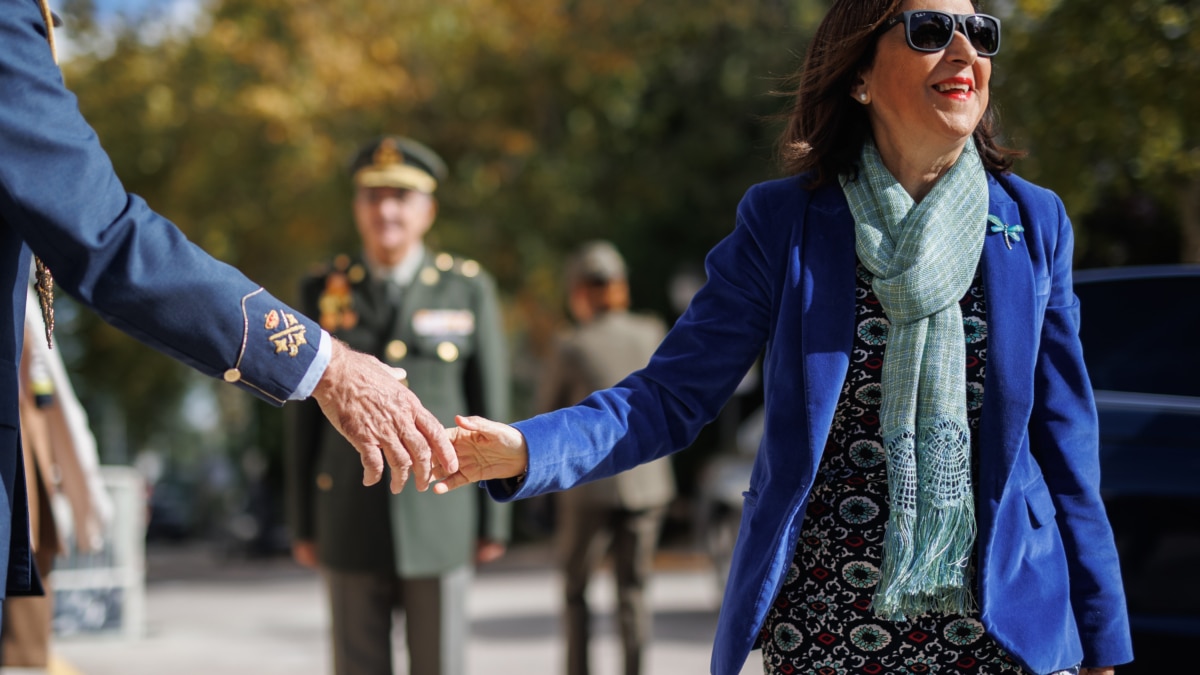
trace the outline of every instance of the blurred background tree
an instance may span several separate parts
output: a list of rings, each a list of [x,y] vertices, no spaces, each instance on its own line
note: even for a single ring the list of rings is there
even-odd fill
[[[1086,267],[1187,261],[1200,262],[1200,108],[1200,4],[1192,0],[1136,0],[1124,3],[1097,3],[1084,0],[1017,0],[1005,24],[1004,43],[994,87],[1014,143],[1031,151],[1017,169],[1024,176],[1058,192],[1075,219],[1078,233],[1077,263]]]
[[[453,175],[439,192],[442,208],[433,244],[480,261],[497,276],[505,300],[520,394],[528,394],[545,341],[563,321],[560,277],[564,254],[585,238],[611,238],[629,257],[636,305],[674,318],[669,288],[677,274],[700,267],[705,252],[732,228],[737,200],[751,183],[779,176],[773,146],[785,100],[772,94],[795,69],[827,0],[412,0],[390,3],[355,0],[215,0],[174,23],[168,10],[138,14],[117,25],[97,21],[93,0],[68,0],[63,7],[74,48],[65,75],[128,188],[173,220],[197,243],[289,300],[301,274],[339,252],[357,252],[345,163],[357,145],[380,133],[418,137],[446,156]],[[983,8],[1005,20],[1004,45],[995,65],[993,91],[1012,144],[1031,151],[1017,171],[1063,196],[1079,230],[1079,263],[1086,266],[1200,260],[1200,38],[1197,3],[1185,0],[1141,0],[1110,6],[1083,0],[994,0]],[[142,448],[168,446],[172,457],[205,458],[216,446],[236,460],[247,448],[279,458],[278,414],[237,391],[200,380],[80,311],[69,325],[68,355],[110,461],[125,461]],[[184,397],[217,417],[216,432],[180,414]]]

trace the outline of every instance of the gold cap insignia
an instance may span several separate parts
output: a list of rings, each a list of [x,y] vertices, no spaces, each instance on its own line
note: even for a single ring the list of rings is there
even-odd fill
[[[374,166],[380,168],[396,164],[404,164],[404,156],[402,151],[398,148],[394,139],[387,138],[382,141],[372,157],[372,162]]]

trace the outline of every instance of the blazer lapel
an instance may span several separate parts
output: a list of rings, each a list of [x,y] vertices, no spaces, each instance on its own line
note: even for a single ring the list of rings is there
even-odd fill
[[[793,249],[789,258],[789,275],[794,279],[797,266],[804,305],[801,326],[801,346],[804,355],[805,403],[808,415],[809,445],[813,450],[814,472],[825,444],[849,364],[854,332],[856,262],[854,222],[841,188],[835,185],[819,189],[812,197],[805,219],[800,250]]]
[[[984,400],[980,423],[981,465],[991,465],[992,470],[980,472],[980,494],[998,499],[1021,442],[1032,405],[1032,383],[1028,377],[1033,371],[1038,339],[1034,305],[1035,289],[1027,232],[1018,241],[1006,240],[1004,234],[991,231],[989,223],[981,260],[987,305],[988,343]],[[1020,224],[1028,230],[1031,224],[1024,222],[1018,205],[995,178],[989,174],[989,215],[995,215],[1005,225]],[[983,479],[990,479],[995,484],[983,485]]]

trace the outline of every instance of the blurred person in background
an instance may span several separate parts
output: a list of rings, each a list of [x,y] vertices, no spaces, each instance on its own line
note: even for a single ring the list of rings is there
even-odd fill
[[[96,442],[83,409],[75,395],[58,350],[46,342],[36,296],[30,286],[26,306],[25,345],[19,370],[19,401],[21,437],[27,481],[31,539],[36,567],[46,590],[45,596],[15,597],[4,603],[0,645],[0,665],[9,668],[47,668],[49,664],[54,606],[49,576],[57,556],[68,552],[91,553],[103,550],[113,515],[113,506],[100,475]]]
[[[465,491],[452,501],[410,491],[391,496],[382,488],[364,489],[352,454],[313,404],[302,404],[291,410],[286,458],[289,515],[294,557],[301,565],[321,568],[329,594],[334,664],[336,675],[385,675],[393,672],[391,636],[394,612],[404,611],[410,673],[425,675],[462,675],[467,642],[466,598],[474,564],[492,561],[503,554],[509,537],[509,507],[491,502],[477,491]],[[448,174],[443,160],[429,148],[408,138],[389,136],[369,142],[352,158],[350,173],[354,188],[352,212],[362,244],[362,257],[336,256],[328,269],[302,282],[301,307],[337,338],[408,372],[407,384],[442,422],[452,423],[454,413],[464,410],[505,418],[509,403],[508,359],[494,282],[478,263],[428,249],[423,242],[436,218],[438,205],[434,192]]]
[[[707,256],[708,279],[645,369],[577,405],[510,426],[464,417],[454,435],[462,472],[435,486],[438,493],[481,477],[494,497],[507,500],[558,490],[611,475],[685,447],[719,411],[755,358],[764,353],[765,426],[748,490],[714,645],[712,670],[719,675],[738,673],[752,648],[761,648],[765,672],[1109,673],[1133,657],[1117,554],[1100,495],[1097,415],[1078,337],[1078,302],[1072,288],[1073,232],[1059,197],[1010,173],[1016,153],[1000,146],[990,105],[992,57],[1000,48],[1000,23],[965,0],[836,0],[810,43],[781,145],[789,177],[751,187],[738,208],[736,229]]]
[[[668,504],[675,497],[675,484],[669,457],[557,494],[557,527],[564,582],[568,675],[589,674],[588,646],[590,630],[587,590],[589,580],[610,551],[616,581],[618,626],[624,653],[624,675],[641,674],[645,648],[650,640],[652,617],[645,593]],[[568,305],[577,326],[560,338],[539,383],[536,407],[542,413],[578,403],[595,391],[610,387],[646,364],[665,334],[665,325],[659,318],[628,312],[631,301],[625,261],[610,242],[596,241],[584,244],[567,264]]]
[[[39,339],[49,341],[53,323],[52,293],[55,283],[105,320],[147,344],[208,375],[218,377],[276,405],[312,396],[350,439],[362,462],[361,480],[372,485],[382,477],[385,463],[393,467],[391,488],[399,491],[412,473],[418,490],[427,488],[433,462],[457,463],[442,426],[397,379],[400,373],[331,339],[317,324],[273,297],[232,267],[218,261],[187,240],[179,229],[123,188],[97,138],[80,113],[55,64],[53,16],[44,0],[0,0],[0,103],[0,274],[7,289],[0,315],[0,475],[5,498],[0,501],[0,573],[0,598],[42,594],[30,544],[27,488],[20,446],[18,371],[24,341],[27,285],[32,268],[36,268],[38,295],[46,331]]]

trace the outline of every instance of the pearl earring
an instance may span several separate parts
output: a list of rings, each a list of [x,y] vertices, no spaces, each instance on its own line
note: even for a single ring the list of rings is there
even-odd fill
[[[867,95],[865,92],[859,94],[859,98],[864,104],[867,100]]]

